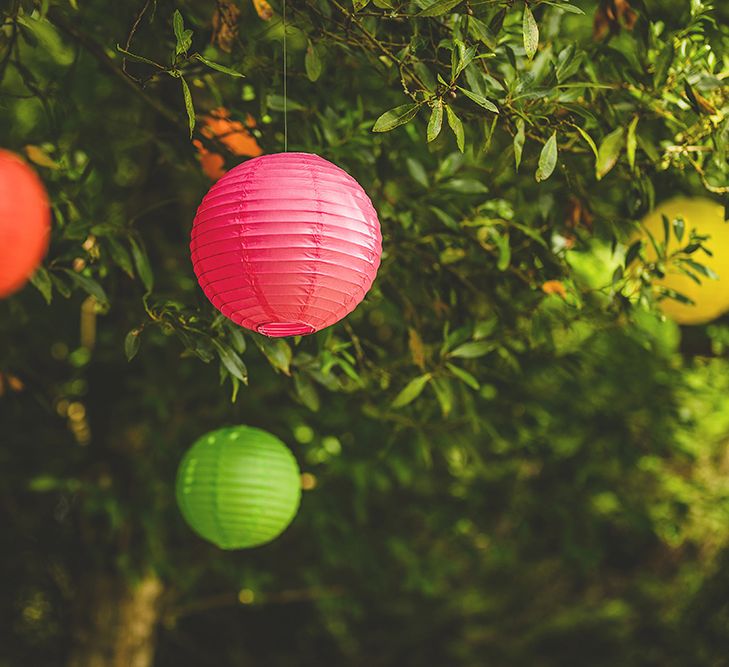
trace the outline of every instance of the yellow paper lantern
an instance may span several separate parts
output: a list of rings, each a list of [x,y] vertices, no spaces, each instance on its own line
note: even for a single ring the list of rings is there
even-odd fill
[[[707,267],[719,276],[718,280],[702,276],[700,285],[679,270],[675,264],[667,265],[665,278],[654,280],[654,284],[680,293],[692,300],[694,304],[686,304],[668,297],[660,301],[659,308],[666,316],[682,325],[697,325],[709,322],[729,311],[729,223],[724,222],[724,210],[720,204],[705,198],[691,198],[680,197],[665,201],[643,219],[643,226],[659,242],[664,239],[663,215],[667,217],[672,228],[675,219],[682,218],[686,224],[683,241],[679,242],[671,227],[667,248],[668,255],[685,246],[691,230],[695,229],[698,234],[711,237],[703,243],[714,255],[710,256],[700,250],[691,256],[693,260]],[[645,243],[647,257],[651,262],[658,258],[651,243],[646,237]]]

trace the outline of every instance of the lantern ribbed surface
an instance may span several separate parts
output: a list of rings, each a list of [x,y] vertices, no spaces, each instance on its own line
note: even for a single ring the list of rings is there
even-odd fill
[[[198,439],[183,457],[178,470],[176,488],[177,502],[186,521],[198,535],[224,549],[239,549],[257,546],[271,541],[283,532],[293,519],[298,509],[301,494],[300,473],[296,460],[284,443],[270,433],[248,426],[235,426],[214,431]]]
[[[235,167],[212,186],[199,207],[193,224],[191,246],[193,267],[203,291],[217,309],[239,325],[269,336],[282,336],[308,334],[334,324],[348,314],[360,303],[371,286],[379,266],[381,251],[381,233],[377,214],[369,198],[357,181],[339,167],[316,155],[304,153],[281,153],[254,158]]]
[[[50,210],[48,198],[44,186],[34,171],[22,160],[12,153],[0,149],[0,297],[6,296],[21,288],[39,265],[47,249],[50,232]]]

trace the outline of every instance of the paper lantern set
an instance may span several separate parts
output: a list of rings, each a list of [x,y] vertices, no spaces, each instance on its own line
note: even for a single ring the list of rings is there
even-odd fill
[[[194,219],[190,246],[194,271],[206,296],[219,311],[239,325],[270,337],[312,334],[339,321],[360,303],[373,283],[381,258],[381,233],[377,214],[366,192],[347,172],[316,155],[303,153],[284,153],[257,157],[238,165],[218,180],[204,198]],[[300,475],[295,459],[280,440],[262,430],[241,426],[212,432],[196,442],[181,461],[177,478],[177,500],[184,518],[198,535],[224,549],[248,548],[264,544],[279,535],[293,519],[300,501]]]
[[[361,302],[374,280],[380,261],[382,239],[377,214],[363,188],[343,170],[318,156],[305,153],[284,153],[255,157],[235,167],[216,182],[203,199],[194,218],[190,247],[194,271],[204,292],[215,307],[237,324],[264,335],[275,337],[311,334],[340,321]],[[175,493],[183,517],[197,534],[223,549],[242,549],[264,544],[280,535],[292,521],[300,502],[300,473],[294,456],[278,438],[259,429],[240,426],[213,431],[195,442],[180,462]],[[45,190],[33,171],[13,155],[0,150],[0,297],[19,288],[39,264],[48,243],[50,216]],[[724,224],[722,206],[708,200],[678,198],[665,203],[645,218],[644,227],[659,238],[662,233],[662,216],[684,218],[686,227],[710,235],[714,255],[700,260],[720,275],[729,271],[729,224]],[[667,298],[659,305],[666,315],[683,324],[705,323],[729,310],[729,289],[719,281],[704,280],[700,286],[679,272],[670,272],[658,283],[687,295],[697,303],[692,307]]]
[[[725,223],[723,206],[708,199],[678,197],[663,203],[643,220],[643,227],[658,239],[664,239],[663,218],[664,214],[671,222],[680,216],[685,221],[686,237],[693,227],[700,234],[709,236],[708,245],[714,256],[702,253],[695,259],[718,275],[718,280],[701,277],[701,284],[697,284],[688,276],[673,267],[669,269],[664,278],[654,280],[655,284],[674,290],[690,298],[695,304],[687,304],[667,298],[660,301],[659,308],[666,316],[683,325],[697,325],[709,322],[729,311],[729,223]],[[677,239],[671,234],[666,248],[669,254],[679,247]],[[652,243],[646,243],[646,254],[651,261],[657,257]]]
[[[0,150],[0,298],[7,296],[16,291],[27,281],[39,264],[47,249],[50,232],[50,211],[48,199],[42,183],[33,170],[17,156],[6,151]]]
[[[314,154],[286,153],[258,157],[239,165],[219,179],[203,199],[193,223],[191,252],[194,270],[207,297],[226,316],[242,326],[268,336],[279,337],[314,333],[341,320],[361,302],[375,278],[381,255],[381,232],[375,208],[361,186],[342,169]],[[300,502],[300,473],[294,456],[278,438],[258,429],[240,426],[210,432],[192,445],[178,468],[176,499],[185,520],[197,534],[223,549],[242,549],[264,544],[275,538],[291,523]],[[44,189],[36,174],[16,156],[0,150],[0,298],[20,288],[37,267],[47,249],[50,226],[50,209]]]

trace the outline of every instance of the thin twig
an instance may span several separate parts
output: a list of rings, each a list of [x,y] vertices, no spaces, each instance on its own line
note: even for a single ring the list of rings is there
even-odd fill
[[[101,45],[78,29],[75,24],[70,22],[55,8],[51,8],[48,13],[48,18],[60,29],[76,41],[88,52],[97,59],[104,68],[151,108],[177,128],[186,134],[189,132],[187,122],[152,96],[148,95],[132,78],[125,74],[107,54]],[[235,155],[230,149],[215,138],[211,138],[200,130],[196,129],[195,136],[208,150],[223,154]]]
[[[686,157],[689,162],[694,168],[698,174],[705,188],[709,191],[716,194],[724,194],[729,193],[729,186],[717,186],[713,185],[709,182],[701,165],[687,154]]]
[[[397,64],[399,70],[401,74],[401,81],[403,85],[405,93],[415,101],[417,101],[415,94],[411,93],[405,83],[405,73],[420,86],[422,90],[427,90],[427,87],[417,74],[408,66],[394,54],[379,40],[363,26],[353,13],[348,10],[336,0],[332,0],[332,4],[365,36],[370,43],[376,46],[388,59]]]
[[[144,101],[159,114],[175,125],[187,131],[187,124],[173,112],[158,101],[144,92],[138,85],[121,70],[98,43],[79,30],[74,24],[68,21],[54,6],[48,13],[48,18],[60,29],[79,43],[98,60],[100,64],[140,98]]]
[[[225,593],[214,595],[170,609],[166,615],[169,619],[175,620],[189,615],[223,607],[238,606],[245,604],[247,606],[259,606],[267,604],[285,604],[297,602],[309,601],[331,597],[337,597],[344,594],[344,589],[337,587],[295,589],[271,593],[257,593],[250,603],[242,603],[237,593]]]
[[[130,51],[131,43],[135,34],[144,15],[148,9],[152,1],[153,0],[145,0],[144,4],[137,14],[133,22],[124,47],[126,51]],[[128,73],[126,68],[127,64],[127,60],[125,56],[122,60],[122,70],[124,74],[136,81],[139,82],[137,79]]]

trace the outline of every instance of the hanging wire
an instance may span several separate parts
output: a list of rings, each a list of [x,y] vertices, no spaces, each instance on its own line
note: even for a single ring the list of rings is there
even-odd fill
[[[282,13],[283,21],[283,28],[284,32],[283,37],[283,103],[284,125],[284,152],[288,152],[288,136],[287,113],[287,43],[286,4],[286,0],[283,0],[283,9]]]

